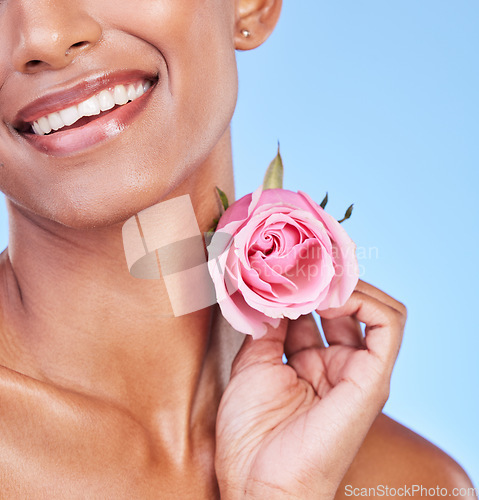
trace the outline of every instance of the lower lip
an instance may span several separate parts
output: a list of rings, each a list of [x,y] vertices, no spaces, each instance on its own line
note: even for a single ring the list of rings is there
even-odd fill
[[[79,152],[106,140],[117,136],[129,126],[138,116],[146,106],[152,91],[155,86],[154,84],[146,93],[133,101],[119,107],[109,113],[99,117],[80,127],[54,133],[50,135],[21,134],[33,147],[44,153],[55,156],[63,156]]]

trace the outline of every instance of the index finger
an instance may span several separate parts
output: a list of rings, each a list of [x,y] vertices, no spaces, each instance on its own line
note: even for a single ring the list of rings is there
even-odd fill
[[[355,290],[346,303],[342,307],[316,311],[322,318],[333,319],[350,316],[365,324],[365,338],[366,348],[374,355],[384,362],[391,370],[397,357],[402,340],[405,318],[403,314],[396,309],[378,299],[359,290]]]
[[[367,294],[385,303],[391,307],[397,310],[402,314],[407,317],[407,309],[405,305],[401,302],[395,299],[383,291],[376,287],[360,279],[359,279],[355,289],[359,291]]]

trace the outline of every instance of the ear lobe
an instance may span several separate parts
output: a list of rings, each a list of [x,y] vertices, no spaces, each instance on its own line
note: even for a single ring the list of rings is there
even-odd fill
[[[250,50],[255,48],[262,44],[270,35],[273,31],[278,21],[281,12],[282,0],[237,0],[235,33],[234,37],[235,47],[238,50]]]

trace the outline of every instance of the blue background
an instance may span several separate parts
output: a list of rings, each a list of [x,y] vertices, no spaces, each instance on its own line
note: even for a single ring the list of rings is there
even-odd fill
[[[340,219],[351,202],[355,203],[353,217],[343,224],[358,246],[362,278],[407,304],[409,316],[402,348],[394,371],[390,397],[384,411],[447,451],[466,469],[475,485],[479,486],[478,382],[479,340],[477,305],[479,297],[477,198],[479,157],[478,145],[479,87],[478,57],[479,41],[479,3],[475,0],[335,0],[285,0],[282,17],[273,36],[258,50],[238,54],[240,89],[238,106],[233,122],[233,143],[238,197],[257,188],[280,140],[285,167],[285,188],[305,190],[319,202],[329,191],[328,211]],[[5,207],[2,200],[0,211],[0,245],[3,249],[7,243]]]
[[[232,129],[238,198],[258,186],[280,139],[285,168],[285,188],[306,191],[319,202],[329,192],[328,212],[340,218],[350,203],[355,202],[353,216],[343,224],[358,246],[359,263],[363,266],[363,278],[408,305],[408,319],[402,348],[393,375],[391,395],[384,412],[434,442],[455,458],[468,472],[475,485],[479,487],[478,389],[479,385],[478,266],[479,110],[479,2],[475,0],[334,0],[285,0],[282,16],[274,35],[258,50],[238,54],[240,81],[239,101]]]

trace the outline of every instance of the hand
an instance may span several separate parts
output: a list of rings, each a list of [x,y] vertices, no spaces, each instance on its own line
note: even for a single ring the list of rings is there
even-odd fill
[[[380,412],[388,398],[392,370],[399,351],[406,319],[406,307],[376,287],[360,280],[354,292],[343,307],[318,311],[329,348],[325,347],[313,317],[309,315],[290,322],[284,321],[276,330],[270,329],[264,338],[254,340],[248,335],[233,363],[230,381],[222,397],[217,415],[215,467],[222,500],[251,499],[332,499],[374,420]],[[281,362],[284,350],[289,363]],[[366,325],[363,336],[360,321]]]

